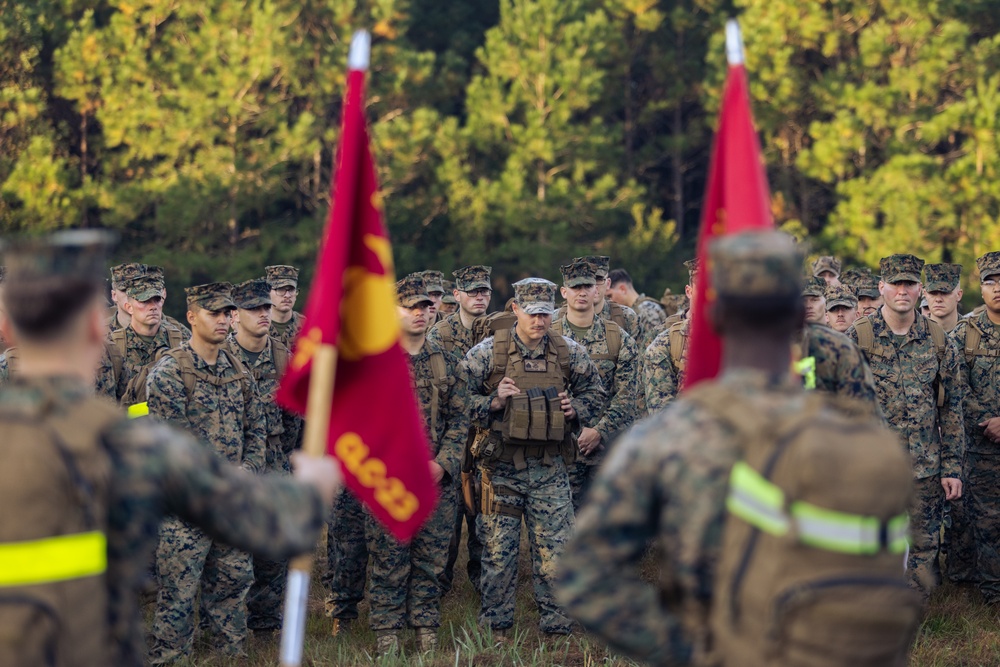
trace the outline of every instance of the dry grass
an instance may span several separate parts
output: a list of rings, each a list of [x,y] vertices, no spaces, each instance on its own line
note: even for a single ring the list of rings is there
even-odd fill
[[[585,635],[554,639],[547,638],[538,631],[538,614],[534,605],[526,540],[522,545],[514,638],[498,647],[490,635],[476,626],[479,601],[464,573],[464,560],[458,564],[455,587],[443,600],[439,651],[427,657],[417,654],[412,633],[404,634],[404,653],[402,657],[376,661],[373,657],[375,638],[367,625],[367,604],[362,602],[359,620],[337,638],[330,636],[331,621],[323,617],[324,589],[318,585],[319,575],[325,567],[324,550],[319,550],[311,594],[304,665],[318,666],[409,665],[416,667],[566,667],[627,666],[635,664],[611,654],[600,641]],[[984,605],[975,587],[945,585],[932,596],[930,612],[919,633],[910,661],[911,667],[1000,667],[1000,610]],[[192,660],[185,664],[201,667],[272,667],[278,664],[278,637],[252,637],[248,646],[249,660],[236,661],[213,654],[208,645],[198,644]],[[652,578],[655,570],[648,561],[643,574]]]

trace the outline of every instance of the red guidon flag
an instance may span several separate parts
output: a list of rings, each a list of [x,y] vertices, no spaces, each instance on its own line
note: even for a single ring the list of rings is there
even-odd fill
[[[714,300],[707,250],[712,239],[721,235],[774,227],[770,206],[770,194],[759,141],[754,126],[750,105],[746,70],[743,61],[743,49],[736,20],[727,23],[727,53],[729,64],[712,154],[697,249],[699,267],[692,310],[686,369],[683,388],[687,389],[704,380],[716,377],[721,365],[722,343],[706,319],[707,306]]]
[[[305,414],[314,354],[321,345],[335,345],[339,352],[330,417],[327,451],[340,462],[348,487],[400,541],[409,541],[433,510],[437,492],[430,471],[431,450],[412,386],[409,368],[399,341],[392,253],[382,217],[382,209],[364,112],[365,64],[351,63],[348,73],[339,149],[332,184],[332,203],[316,271],[304,313],[306,324],[295,341],[295,353],[277,392],[277,400],[283,407]]]

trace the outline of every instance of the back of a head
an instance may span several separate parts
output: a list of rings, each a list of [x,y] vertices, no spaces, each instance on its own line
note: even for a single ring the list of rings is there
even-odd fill
[[[631,286],[633,282],[628,272],[625,269],[617,268],[610,271],[608,275],[612,287],[614,287],[621,283],[625,283]]]
[[[4,283],[3,300],[7,318],[18,340],[43,343],[59,339],[71,328],[70,324],[102,295],[108,252],[114,240],[114,234],[103,230],[72,230],[55,233],[47,237],[12,239],[3,245],[3,262],[7,269]]]

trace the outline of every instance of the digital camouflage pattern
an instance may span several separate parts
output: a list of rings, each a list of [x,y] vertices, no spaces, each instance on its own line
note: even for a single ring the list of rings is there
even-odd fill
[[[189,653],[193,632],[193,608],[200,586],[203,607],[210,616],[214,629],[222,635],[227,653],[241,653],[247,630],[245,599],[253,580],[253,570],[249,554],[215,544],[197,528],[179,519],[165,523],[157,555],[160,585],[153,628],[154,641],[153,664],[167,663]],[[178,363],[172,356],[164,356],[151,370],[147,379],[147,399],[150,415],[188,431],[210,445],[217,456],[254,473],[263,472],[266,458],[266,422],[262,403],[250,378],[215,385],[198,378],[189,402]],[[211,367],[191,349],[190,343],[183,343],[181,350],[192,353],[196,370],[221,378],[231,377],[240,372],[221,351],[215,364]],[[222,299],[217,295],[207,295],[205,299]]]
[[[718,238],[709,245],[710,267],[713,291],[720,296],[747,297],[771,297],[776,298],[797,296],[800,292],[802,255],[792,236],[779,232],[758,232],[727,235]]]
[[[127,282],[134,278],[147,273],[147,265],[140,263],[123,263],[110,268],[112,287],[117,290],[125,292],[125,286]]]
[[[811,265],[813,276],[820,277],[823,272],[832,272],[835,276],[839,277],[841,272],[842,263],[838,258],[831,256],[820,256]]]
[[[619,440],[597,476],[588,499],[577,518],[576,530],[560,561],[557,589],[558,599],[570,615],[614,648],[646,663],[660,665],[690,664],[693,636],[682,624],[682,616],[693,612],[708,617],[721,538],[730,470],[739,456],[737,433],[703,407],[680,398],[668,408],[641,422]],[[789,418],[800,411],[802,390],[784,378],[772,378],[753,371],[742,370],[725,372],[717,381],[774,421]],[[660,584],[652,584],[639,571],[650,542],[658,543]]]
[[[294,343],[300,331],[304,328],[305,322],[305,316],[294,310],[291,319],[285,323],[279,323],[272,320],[269,331],[269,335],[278,340],[291,350],[294,349]]]
[[[940,579],[938,559],[944,494],[939,482],[940,478],[960,478],[965,450],[965,438],[962,405],[965,393],[960,371],[961,359],[953,341],[948,339],[941,362],[930,334],[928,320],[918,315],[908,333],[899,341],[890,329],[878,309],[868,317],[874,333],[874,344],[883,354],[865,354],[874,377],[879,402],[888,423],[906,443],[912,459],[917,495],[911,519],[911,548],[909,553],[908,570],[912,584],[926,597]],[[909,258],[882,267],[893,280],[908,280],[915,265]],[[938,381],[944,390],[944,406],[937,408]],[[858,341],[855,324],[845,333],[854,343]]]
[[[924,267],[924,260],[910,254],[896,254],[880,259],[880,275],[882,280],[889,283],[893,283],[902,281],[921,282],[921,274]]]
[[[539,314],[553,314],[555,310],[555,303],[556,285],[550,281],[540,278],[526,278],[513,284],[515,295],[515,303],[525,312],[532,315]]]
[[[940,263],[938,264],[927,264],[924,266],[925,278],[924,289],[928,292],[953,292],[959,285],[962,269],[962,265],[949,263]]]
[[[96,391],[116,401],[121,399],[130,380],[144,367],[153,362],[158,352],[171,348],[168,331],[173,328],[165,322],[160,325],[157,332],[151,339],[141,336],[130,326],[124,328],[125,344],[125,352],[120,376],[115,377],[114,366],[108,347],[106,346],[101,360],[96,382]],[[190,340],[190,333],[181,330],[181,341]]]
[[[982,280],[1000,275],[1000,251],[995,251],[984,254],[976,260],[978,272]]]
[[[352,620],[358,618],[358,604],[363,600],[367,576],[369,555],[366,539],[367,514],[355,496],[350,492],[339,494],[327,524],[327,568],[322,577],[323,583],[329,591],[325,601],[326,614],[333,619]]]
[[[435,270],[426,270],[413,275],[419,276],[425,283],[427,292],[432,293],[444,293],[444,276],[443,272]]]
[[[637,342],[639,348],[644,349],[651,343],[661,329],[668,315],[658,302],[640,294],[639,300],[633,305],[639,322],[640,338]]]
[[[411,307],[421,303],[431,304],[432,300],[428,294],[428,286],[421,273],[411,273],[395,283],[395,290],[397,303],[405,307]]]
[[[838,306],[845,306],[852,310],[856,310],[858,304],[858,300],[851,288],[845,284],[839,285],[831,285],[827,286],[825,293],[827,312]]]
[[[1000,602],[1000,550],[997,546],[1000,533],[1000,445],[989,440],[980,424],[991,418],[1000,416],[1000,329],[984,312],[975,317],[961,320],[951,334],[962,356],[962,373],[966,389],[963,411],[967,448],[963,477],[966,481],[962,499],[951,507],[952,533],[949,537],[949,575],[956,578],[979,579],[982,594],[991,603]],[[974,328],[982,337],[976,347],[987,353],[970,355],[965,352],[969,331]],[[974,547],[975,553],[968,553],[969,546]]]
[[[647,413],[651,415],[664,409],[675,399],[683,384],[687,353],[687,344],[690,328],[690,320],[685,318],[658,334],[645,351],[642,366],[644,380],[643,385]],[[676,364],[671,349],[671,336],[669,332],[674,329],[679,330],[683,342],[680,354],[681,368]]]
[[[428,340],[441,347],[449,354],[456,363],[460,362],[475,343],[475,336],[472,328],[466,328],[462,322],[458,311],[441,320],[428,330],[426,336]]]
[[[368,550],[372,557],[372,566],[369,581],[370,625],[373,630],[398,630],[408,626],[415,628],[436,628],[440,626],[440,577],[446,565],[449,545],[455,524],[459,476],[469,424],[465,407],[467,384],[461,381],[454,360],[434,343],[427,340],[416,355],[407,355],[425,427],[433,448],[431,455],[444,471],[444,476],[439,485],[440,499],[432,515],[408,545],[400,544],[369,513],[366,531]],[[443,354],[446,364],[446,382],[436,386],[431,366],[432,354]],[[432,399],[434,392],[438,393],[439,408],[436,420],[436,431],[432,431]]]
[[[819,297],[825,297],[827,285],[825,281],[821,278],[813,276],[802,277],[802,288],[801,295],[804,297],[808,296]]]
[[[641,329],[638,317],[634,310],[625,305],[615,304],[609,299],[605,298],[602,306],[597,314],[601,318],[607,320],[613,320],[612,315],[612,308],[619,308],[624,319],[624,325],[623,329],[636,341],[641,334]]]
[[[108,632],[112,655],[109,664],[125,667],[140,667],[146,664],[146,647],[139,598],[158,539],[160,521],[171,514],[204,528],[213,538],[278,560],[311,551],[319,534],[324,511],[317,492],[286,478],[258,479],[225,463],[206,446],[185,433],[148,419],[123,420],[101,436],[113,468],[109,478],[107,544],[108,563],[106,579],[109,593],[108,619],[98,632]],[[56,399],[57,405],[74,403],[92,395],[92,388],[75,379],[52,378],[13,383],[5,394],[33,411],[33,401]]]
[[[520,470],[512,463],[480,461],[479,473],[491,482],[507,504],[522,510],[530,539],[535,596],[540,613],[540,627],[544,632],[567,633],[572,625],[555,603],[551,589],[556,561],[572,529],[573,513],[568,474],[562,456],[526,457],[526,467]],[[480,624],[497,629],[508,629],[513,625],[514,595],[520,540],[521,518],[499,513],[488,515],[480,514],[477,520],[479,538],[483,543]],[[581,344],[567,338],[570,376],[566,388],[580,424],[598,419],[605,406],[606,395],[598,370]],[[470,350],[462,365],[462,375],[468,383],[468,407],[473,425],[486,429],[503,414],[490,412],[490,404],[496,390],[485,386],[493,370],[494,337],[489,337]],[[546,335],[534,350],[529,350],[517,336],[515,329],[510,336],[523,359],[544,359],[551,334]]]
[[[297,287],[299,274],[299,270],[296,267],[287,265],[273,265],[265,267],[265,278],[271,289],[277,289],[283,287]]]
[[[815,361],[816,371],[816,389],[822,391],[859,400],[870,406],[875,414],[881,419],[885,418],[877,396],[873,374],[860,348],[848,337],[823,325],[807,322],[795,341],[804,351],[804,356],[812,357]]]
[[[484,265],[471,265],[456,270],[452,274],[455,279],[456,288],[461,291],[470,291],[481,288],[492,289],[491,280],[492,267]]]
[[[236,309],[236,305],[232,298],[233,284],[226,282],[214,282],[185,288],[185,292],[189,309],[194,306],[213,312]]]

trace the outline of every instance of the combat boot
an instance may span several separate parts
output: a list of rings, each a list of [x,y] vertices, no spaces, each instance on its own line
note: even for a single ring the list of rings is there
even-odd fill
[[[394,630],[381,630],[377,632],[376,647],[376,657],[394,656],[400,654],[400,640],[398,631]]]
[[[421,653],[427,653],[435,651],[438,645],[437,629],[433,628],[416,628],[416,634],[418,649]]]

